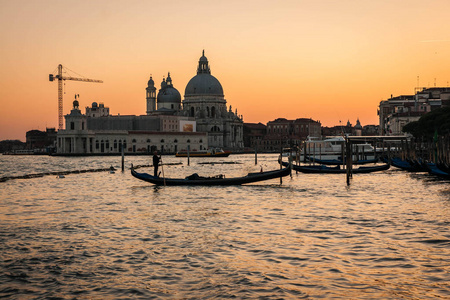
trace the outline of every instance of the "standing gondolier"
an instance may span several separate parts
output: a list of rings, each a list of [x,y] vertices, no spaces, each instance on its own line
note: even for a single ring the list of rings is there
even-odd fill
[[[158,157],[158,152],[156,151],[154,151],[153,158],[154,175],[156,177],[158,177],[158,168],[161,158],[160,154]]]

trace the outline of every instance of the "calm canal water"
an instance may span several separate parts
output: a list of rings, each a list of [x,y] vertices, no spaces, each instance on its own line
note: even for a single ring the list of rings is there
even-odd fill
[[[208,299],[212,298],[263,299],[332,299],[450,299],[450,182],[435,179],[425,174],[406,173],[395,168],[375,174],[355,174],[350,187],[346,185],[345,175],[293,174],[293,178],[285,177],[281,186],[278,179],[251,185],[224,187],[156,187],[133,178],[128,170],[120,171],[120,157],[90,157],[0,156],[0,177],[55,171],[107,168],[112,165],[119,169],[115,174],[104,172],[71,174],[59,179],[54,175],[28,179],[15,179],[0,183],[0,297],[15,299]],[[233,155],[220,159],[192,158],[188,167],[185,159],[165,156],[163,163],[184,163],[164,166],[165,177],[182,177],[192,174],[238,176],[255,171],[279,168],[276,161],[278,155],[259,155],[256,167],[253,155]],[[126,156],[126,166],[151,164],[151,157]],[[238,162],[234,164],[199,164],[210,161],[221,162]],[[152,168],[140,168],[139,172],[152,172]]]

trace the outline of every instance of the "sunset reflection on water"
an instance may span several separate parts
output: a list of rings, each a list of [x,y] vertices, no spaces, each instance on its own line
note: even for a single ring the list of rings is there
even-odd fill
[[[0,295],[20,297],[103,298],[267,298],[353,298],[410,298],[431,299],[449,297],[450,235],[448,231],[450,209],[449,182],[436,180],[425,174],[408,174],[394,168],[375,174],[355,174],[350,187],[346,185],[345,175],[293,174],[293,178],[285,177],[281,186],[278,179],[245,186],[217,187],[156,187],[132,177],[128,169],[130,163],[137,165],[150,164],[150,157],[126,157],[127,171],[70,174],[62,178],[47,176],[39,178],[10,180],[0,184],[0,226],[1,230]],[[197,164],[207,159],[192,159],[189,167],[184,159],[163,156],[164,163],[184,163],[164,166],[166,177],[183,177],[196,172],[203,175],[225,174],[229,177],[243,175],[248,172],[278,168],[275,155],[259,155],[256,167],[253,155],[234,155],[219,160],[240,164]],[[52,157],[24,157],[0,156],[2,167],[0,177],[40,172],[45,164],[50,171],[115,167],[120,169],[120,157],[94,157],[74,158]],[[140,172],[152,172],[152,168],[141,168]]]

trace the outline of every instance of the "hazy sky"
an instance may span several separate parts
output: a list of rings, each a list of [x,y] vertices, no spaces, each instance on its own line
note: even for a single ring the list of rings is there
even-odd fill
[[[196,68],[203,49],[211,67],[211,72],[222,84],[227,103],[244,116],[244,122],[266,122],[281,117],[292,119],[305,117],[320,121],[324,126],[332,126],[349,121],[354,125],[358,117],[362,125],[378,124],[377,109],[379,102],[393,95],[414,94],[414,87],[448,86],[450,79],[450,0],[355,0],[233,1],[196,0],[148,1],[94,1],[0,0],[0,139],[25,139],[25,132],[32,129],[44,130],[48,127],[57,127],[57,82],[48,82],[48,74],[56,72],[57,65],[61,64],[76,72],[71,75],[104,80],[102,84],[72,81],[65,81],[64,114],[69,114],[75,94],[80,94],[79,100],[82,111],[94,101],[104,103],[112,114],[146,114],[145,88],[151,73],[158,88],[163,77],[170,71],[174,86],[183,97],[186,84],[196,73]]]

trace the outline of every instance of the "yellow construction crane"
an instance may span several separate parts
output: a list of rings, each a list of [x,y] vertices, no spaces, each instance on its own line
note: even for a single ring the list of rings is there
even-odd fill
[[[56,78],[58,81],[58,128],[59,130],[63,129],[63,80],[68,80],[81,81],[88,82],[103,83],[103,81],[102,80],[98,80],[85,78],[79,78],[67,76],[63,76],[63,67],[60,63],[58,66],[58,74],[54,75],[55,74],[49,74],[49,81],[54,81]]]

